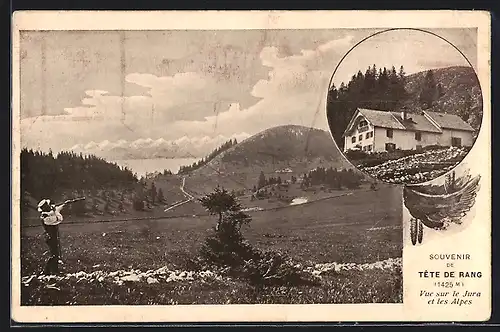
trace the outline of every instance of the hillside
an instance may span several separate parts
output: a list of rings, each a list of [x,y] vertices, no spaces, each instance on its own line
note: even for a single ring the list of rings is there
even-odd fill
[[[244,172],[246,167],[265,167],[270,165],[283,166],[289,166],[306,161],[312,162],[319,161],[326,163],[337,164],[343,162],[343,157],[338,151],[329,133],[323,130],[296,125],[284,125],[265,130],[253,136],[234,146],[218,156],[205,166],[201,171],[205,173],[210,169],[216,168],[221,171],[234,171],[238,170]]]
[[[459,115],[475,129],[479,130],[481,123],[483,106],[481,89],[475,73],[473,69],[469,67],[456,66],[454,67],[441,68],[432,70],[436,85],[441,85],[442,89],[442,95],[438,95],[432,107],[427,110],[431,111],[444,112]],[[403,103],[410,109],[419,109],[419,96],[426,73],[425,71],[407,76],[405,87],[408,94],[408,99]]]
[[[233,140],[231,139],[215,149],[207,156],[190,165],[185,166],[181,166],[177,174],[186,174],[202,167],[208,163],[220,154],[227,150],[231,148],[232,146],[237,144],[237,140],[235,139]]]
[[[241,189],[242,187],[251,188],[256,182],[261,171],[267,174],[280,174],[283,179],[288,179],[293,175],[298,177],[311,170],[320,167],[352,168],[352,167],[339,152],[328,132],[323,130],[296,125],[284,125],[265,130],[250,137],[220,154],[203,167],[190,173],[189,177],[198,179],[199,183],[203,183],[205,191],[217,184],[233,187]],[[193,180],[189,180],[191,189],[193,186]]]

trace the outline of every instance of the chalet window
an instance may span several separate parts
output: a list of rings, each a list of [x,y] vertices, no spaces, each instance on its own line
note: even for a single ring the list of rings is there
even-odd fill
[[[353,144],[354,143],[356,142],[356,138],[354,135],[351,140]]]
[[[368,145],[367,148],[368,151],[372,151],[372,145]]]
[[[420,141],[421,141],[421,133],[419,132],[415,132],[415,140]]]
[[[388,151],[392,151],[396,149],[396,145],[393,143],[386,143],[385,146],[385,150]]]
[[[358,132],[364,132],[369,130],[368,122],[365,120],[361,120],[358,124]]]
[[[358,139],[360,142],[363,138],[363,135],[362,134],[358,136],[360,137]]]
[[[391,129],[387,129],[386,134],[387,137],[389,138],[393,138],[393,130]]]
[[[365,136],[366,139],[370,138],[370,132],[368,133],[366,133]]]
[[[453,137],[451,138],[452,142],[452,146],[456,147],[460,147],[461,145],[461,138],[457,137]]]

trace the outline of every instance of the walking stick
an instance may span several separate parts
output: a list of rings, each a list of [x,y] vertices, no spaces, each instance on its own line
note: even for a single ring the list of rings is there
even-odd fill
[[[61,203],[55,204],[55,206],[58,206],[67,204],[71,204],[78,201],[85,200],[85,197],[82,197],[78,198],[67,200]]]

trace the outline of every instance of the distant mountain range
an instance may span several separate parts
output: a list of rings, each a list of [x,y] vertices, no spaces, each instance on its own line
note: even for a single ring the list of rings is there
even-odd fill
[[[90,154],[110,160],[144,159],[163,158],[199,158],[203,157],[228,140],[233,139],[242,140],[250,136],[248,133],[241,133],[228,137],[221,135],[213,137],[206,136],[202,137],[189,137],[185,136],[176,140],[154,139],[149,138],[132,141],[120,140],[115,142],[111,142],[106,140],[98,143],[92,142],[85,144],[79,144],[72,147],[71,151],[77,153]]]

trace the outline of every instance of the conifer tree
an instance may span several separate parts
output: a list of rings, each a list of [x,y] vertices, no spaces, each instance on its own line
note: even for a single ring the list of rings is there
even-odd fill
[[[162,188],[158,188],[158,193],[157,198],[158,202],[163,203],[165,198],[164,197],[163,191]]]
[[[438,91],[437,87],[432,70],[428,70],[425,76],[423,81],[419,98],[420,105],[423,109],[427,109],[432,107],[434,102],[437,98]]]
[[[264,174],[263,171],[261,171],[259,177],[257,188],[258,189],[259,189],[265,186],[266,184],[266,179]]]

